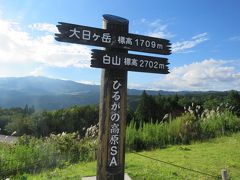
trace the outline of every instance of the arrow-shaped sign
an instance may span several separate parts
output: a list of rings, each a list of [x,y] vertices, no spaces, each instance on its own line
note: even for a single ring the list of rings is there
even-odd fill
[[[60,33],[56,35],[55,39],[58,41],[65,42],[81,44],[97,46],[109,48],[116,48],[129,50],[136,51],[152,53],[168,55],[172,53],[170,49],[171,44],[168,40],[164,39],[145,36],[134,34],[126,33],[128,34],[116,34],[107,30],[91,27],[61,22],[57,26]]]
[[[112,69],[119,69],[129,71],[145,72],[152,73],[167,74],[169,73],[168,64],[168,59],[164,58],[147,56],[136,55],[132,54],[124,53],[112,52],[94,49],[92,52],[91,67],[101,68]]]

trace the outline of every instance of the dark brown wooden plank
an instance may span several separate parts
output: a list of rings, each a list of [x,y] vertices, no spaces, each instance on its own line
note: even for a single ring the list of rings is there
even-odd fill
[[[94,49],[92,52],[91,67],[118,70],[132,71],[141,72],[156,73],[161,74],[165,74],[169,73],[168,64],[168,59],[164,58],[156,57],[146,56],[131,54],[124,53],[114,52],[99,50]]]
[[[169,40],[140,35],[128,33],[124,34],[120,32],[102,29],[74,24],[59,22],[59,26],[58,24],[57,27],[60,33],[55,34],[55,39],[58,41],[72,43],[89,45],[110,48],[115,48],[136,51],[152,53],[168,55],[171,54],[171,44]]]

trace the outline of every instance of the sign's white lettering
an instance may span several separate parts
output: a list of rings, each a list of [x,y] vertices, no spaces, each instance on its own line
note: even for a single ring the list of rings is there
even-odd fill
[[[116,156],[118,152],[117,150],[117,146],[112,146],[111,149],[111,153],[109,153],[113,156]]]
[[[111,37],[110,33],[103,33],[102,40],[103,43],[111,43]]]
[[[104,33],[101,35],[94,33],[89,30],[82,29],[82,34],[80,30],[79,29],[78,31],[76,27],[73,27],[75,28],[68,30],[72,33],[68,36],[71,38],[76,37],[74,38],[80,39],[82,38],[83,40],[90,41],[96,41],[94,42],[101,40],[102,44],[103,43],[111,44],[112,40],[112,35],[109,33]],[[143,47],[147,48],[163,50],[164,47],[163,44],[157,42],[153,40],[149,40],[136,38],[132,38],[127,36],[117,36],[117,43],[120,45],[127,45],[132,46]]]
[[[120,115],[117,113],[113,113],[111,116],[111,121],[116,122],[118,122],[120,118]]]
[[[109,48],[119,48],[129,50],[145,52],[161,54],[167,55],[171,54],[171,44],[169,40],[140,35],[128,33],[123,33],[117,34],[119,33],[109,30],[101,29],[97,28],[61,22],[57,27],[60,33],[61,34],[56,34],[56,40],[66,42],[81,44],[91,45]]]
[[[119,134],[120,130],[119,128],[119,124],[115,123],[111,125],[111,130],[110,128],[111,134]]]
[[[136,46],[144,47],[149,48],[162,50],[163,48],[163,44],[157,43],[156,41],[152,41],[141,39],[137,39],[139,38],[135,39],[135,41],[134,41]]]
[[[114,91],[113,94],[112,98],[116,101],[120,100],[120,94],[119,93],[121,92],[117,91]]]
[[[113,102],[113,104],[111,106],[111,110],[115,111],[119,109],[120,109],[120,102]]]
[[[138,61],[140,62],[140,66],[139,67],[143,68],[147,68],[154,69],[152,68],[157,69],[164,69],[165,67],[165,65],[161,63],[160,63],[157,61],[142,60]]]
[[[128,37],[126,39],[126,44],[133,46],[131,45],[133,45],[132,38]]]
[[[127,66],[133,66],[137,67],[138,65],[138,60],[135,58],[131,58],[128,57],[124,58],[124,65]]]
[[[156,69],[165,69],[165,64],[162,63],[156,60],[146,59],[139,59],[127,57],[123,57],[125,58],[123,59],[117,56],[112,56],[105,54],[102,59],[103,63],[103,64],[108,65],[119,66],[123,65],[128,66],[133,66],[141,68]]]
[[[68,37],[74,37],[74,36],[79,39],[80,39],[80,36],[77,34],[80,34],[80,30],[79,32],[75,27],[74,29],[70,29],[70,33],[71,32],[73,33]]]
[[[82,36],[83,40],[90,40],[91,38],[91,32],[87,30],[83,30],[83,35]]]
[[[112,58],[112,64],[118,66],[121,64],[121,58],[120,58],[117,56],[113,57]]]
[[[117,66],[119,66],[121,63],[121,58],[120,58],[117,56],[108,56],[107,54],[103,56],[103,64],[111,64]]]
[[[125,37],[123,36],[118,36],[118,43],[121,44],[125,44]]]
[[[144,72],[167,74],[169,73],[168,69],[168,59],[165,58],[148,56],[130,54],[126,53],[122,53],[110,52],[101,50],[94,49],[92,52],[91,67],[103,68],[110,69],[115,69],[131,71]]]
[[[96,33],[94,33],[89,30],[83,29],[82,31],[78,30],[77,30],[76,26],[75,28],[68,30],[72,33],[67,37],[71,38],[75,38],[80,39],[87,41],[96,41],[94,42],[101,40],[102,43],[105,43],[110,44],[112,42],[112,38],[110,33],[103,33],[102,36]]]
[[[120,84],[118,80],[114,80],[116,81],[113,81],[113,88],[114,90],[118,90],[122,85]]]
[[[114,165],[114,166],[118,166],[117,165],[116,157],[114,156],[112,156],[111,160],[109,165],[110,167]]]
[[[111,57],[106,54],[106,55],[103,56],[103,64],[111,64]]]
[[[119,138],[120,137],[116,134],[117,135],[111,135],[110,139],[110,143],[111,145],[115,145],[118,144]]]
[[[101,37],[101,36],[95,33],[93,35],[93,40],[96,41]]]
[[[120,121],[119,123],[120,117],[120,112],[119,114],[120,108],[120,101],[121,97],[120,92],[119,90],[122,85],[118,80],[113,80],[112,85],[112,95],[111,97],[112,101],[110,115],[111,113],[110,119],[110,123],[109,142],[109,157],[108,155],[109,160],[108,163],[110,167],[115,166],[119,165],[118,164],[119,157],[116,155],[120,154],[118,153],[119,149],[120,133]],[[110,56],[106,55],[105,57],[105,61],[108,62],[109,62]]]

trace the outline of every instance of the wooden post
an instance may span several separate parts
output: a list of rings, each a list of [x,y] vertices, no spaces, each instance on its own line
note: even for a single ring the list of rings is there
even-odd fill
[[[99,124],[99,142],[97,162],[97,180],[123,180],[124,178],[125,149],[125,140],[126,120],[127,98],[127,71],[115,69],[116,70],[106,69],[102,69],[101,90],[100,101]],[[109,32],[123,35],[128,33],[128,20],[120,17],[109,15],[103,15],[103,28],[109,30]],[[120,49],[114,48],[106,48],[106,51],[115,52],[120,52],[127,53],[127,50]],[[117,65],[118,61],[118,56],[113,60]],[[112,39],[112,43],[118,41],[118,39]],[[112,59],[108,59],[106,60],[112,61]]]
[[[228,176],[227,171],[226,169],[222,169],[221,172],[222,180],[228,180]]]

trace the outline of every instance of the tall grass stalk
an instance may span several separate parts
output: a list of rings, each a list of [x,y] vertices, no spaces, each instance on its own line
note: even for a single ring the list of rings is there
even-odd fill
[[[169,122],[144,123],[140,123],[140,127],[137,127],[135,122],[132,121],[127,128],[126,133],[126,144],[127,150],[133,150],[137,151],[141,150],[157,148],[162,148],[168,145],[181,144],[189,144],[193,140],[201,140],[223,135],[234,132],[240,131],[240,118],[236,116],[232,113],[228,111],[223,111],[222,113],[214,111],[205,117],[200,118],[196,118],[193,114],[189,113],[184,114]]]

